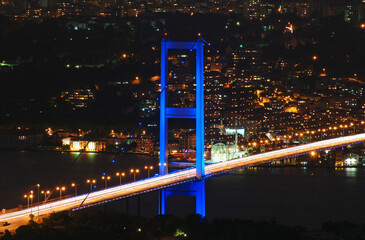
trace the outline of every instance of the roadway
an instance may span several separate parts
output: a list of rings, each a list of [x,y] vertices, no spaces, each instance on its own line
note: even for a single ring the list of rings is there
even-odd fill
[[[15,212],[0,214],[0,222],[9,222],[11,225],[4,227],[0,227],[0,233],[6,229],[13,230],[20,225],[25,224],[29,221],[30,213],[37,217],[47,216],[50,213],[68,210],[76,210],[87,207],[136,195],[169,187],[187,182],[196,180],[196,168],[192,168],[172,173],[157,176],[126,184],[94,192],[44,204]],[[345,145],[354,144],[365,141],[365,133],[320,141],[312,143],[263,153],[227,161],[211,164],[205,166],[205,177],[216,175],[239,168],[251,166],[268,162],[280,159],[292,157],[323,149],[329,149]]]

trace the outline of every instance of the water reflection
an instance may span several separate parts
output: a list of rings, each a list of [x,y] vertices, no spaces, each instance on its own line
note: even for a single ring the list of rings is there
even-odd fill
[[[88,158],[91,162],[95,162],[96,157],[96,153],[93,153],[89,152],[88,154],[87,152],[87,156]]]
[[[350,167],[352,168],[344,168],[344,172],[346,177],[350,177],[354,178],[357,177],[358,169],[359,168],[354,168]]]

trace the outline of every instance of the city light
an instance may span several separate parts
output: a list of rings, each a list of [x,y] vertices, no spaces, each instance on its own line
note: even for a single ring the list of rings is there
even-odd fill
[[[96,179],[88,179],[87,178],[86,183],[90,184],[90,191],[92,191],[93,185],[94,184],[96,184]]]
[[[117,172],[116,175],[117,176],[119,177],[119,183],[121,186],[122,182],[122,177],[126,176],[125,175],[125,173],[123,172]]]
[[[45,204],[47,199],[47,195],[49,195],[51,193],[50,190],[43,190],[42,189],[41,194],[44,194],[44,202]]]
[[[72,186],[75,190],[75,196],[77,196],[77,191],[78,185],[75,183],[71,183],[71,188]]]
[[[61,201],[62,195],[62,191],[65,191],[67,189],[63,186],[61,187],[56,187],[56,190],[59,191],[59,198]]]
[[[101,179],[104,180],[105,184],[105,189],[107,189],[107,182],[112,178],[109,176],[102,176]]]
[[[129,171],[133,174],[133,178],[135,182],[136,180],[136,174],[140,173],[139,172],[139,169],[132,169]]]
[[[150,170],[153,170],[153,166],[144,166],[144,169],[147,170],[147,175],[149,179],[150,176]]]

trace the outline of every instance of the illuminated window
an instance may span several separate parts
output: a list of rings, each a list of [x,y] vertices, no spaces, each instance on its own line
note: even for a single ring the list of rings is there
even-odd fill
[[[76,151],[80,150],[80,142],[78,141],[74,141],[76,142],[72,142],[72,145],[71,150]]]
[[[26,140],[26,136],[19,136],[18,139],[21,140]]]
[[[96,147],[96,146],[95,142],[89,142],[88,146],[88,150],[91,151],[95,151]]]

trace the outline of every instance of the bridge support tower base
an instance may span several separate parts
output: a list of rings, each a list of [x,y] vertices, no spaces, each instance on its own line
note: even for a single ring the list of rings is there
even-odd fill
[[[196,207],[195,212],[203,217],[205,217],[205,181],[206,180],[202,179],[200,181],[194,182],[184,184],[173,187],[167,189],[163,189],[159,191],[159,208],[158,212],[160,216],[161,215],[167,214],[167,210],[168,196],[174,195],[177,196],[193,196],[195,197]]]

